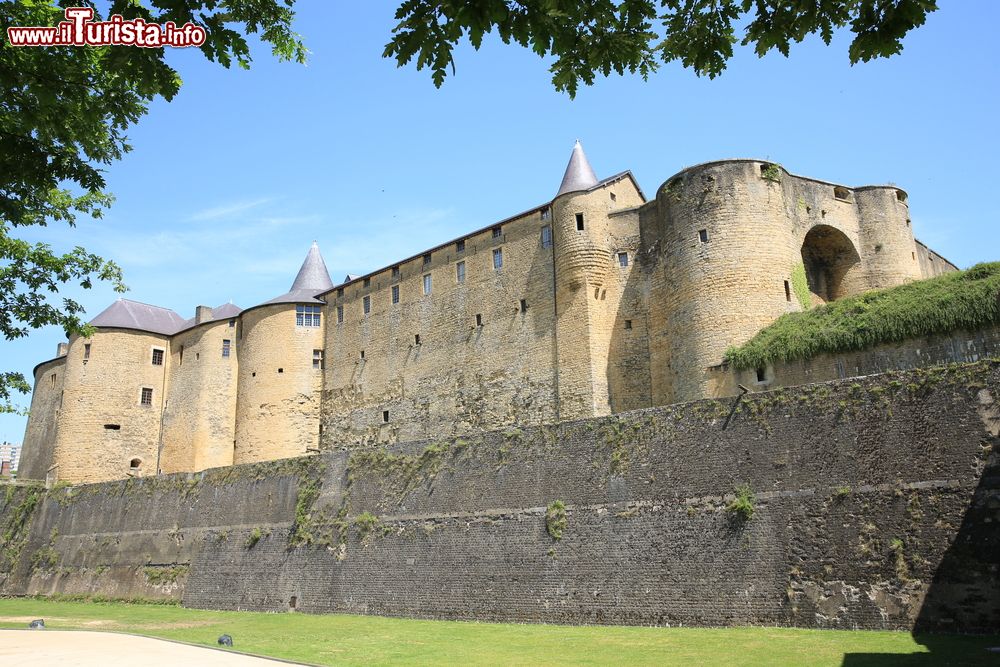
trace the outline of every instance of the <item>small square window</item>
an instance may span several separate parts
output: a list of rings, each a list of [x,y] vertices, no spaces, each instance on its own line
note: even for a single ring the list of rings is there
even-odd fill
[[[584,213],[576,213],[575,216],[576,223],[576,227],[578,231],[582,231],[585,229],[584,222]]]
[[[385,423],[389,423],[390,419],[389,418],[389,411],[385,410],[383,411],[382,412],[382,422]]]
[[[422,262],[425,267],[429,265],[430,265],[432,257],[432,253],[428,253],[423,255]]]
[[[498,226],[493,228],[492,229],[492,237],[493,239],[497,239],[502,238],[502,228]]]
[[[461,253],[465,251],[465,240],[460,240],[456,242],[455,247],[456,253]]]
[[[368,315],[371,310],[371,297],[367,295],[363,297],[363,311],[364,315]]]
[[[363,281],[363,287],[370,287],[371,282],[371,278],[364,278]]]
[[[456,278],[458,283],[464,283],[465,279],[465,270],[466,268],[464,260],[456,264]]]
[[[399,286],[394,284],[391,288],[391,300],[392,304],[399,304]]]
[[[503,265],[503,260],[502,249],[497,248],[493,250],[493,266],[495,270],[500,270]]]
[[[551,216],[551,210],[549,207],[545,207],[540,210],[540,214],[541,220],[545,221],[550,220]]]
[[[337,323],[339,324],[343,323],[344,319],[344,309],[343,305],[337,305]]]
[[[398,279],[400,276],[400,267],[398,266],[394,266],[391,270],[391,278],[394,279]]]
[[[552,238],[552,228],[548,225],[546,225],[541,228],[541,244],[543,248],[548,248],[552,247],[553,243]]]
[[[423,295],[430,295],[432,290],[432,278],[431,274],[425,274],[423,277]]]
[[[756,376],[757,382],[766,382],[767,379],[766,374],[766,369],[762,367],[756,369]]]
[[[618,262],[620,267],[623,268],[628,267],[629,263],[629,258],[627,252],[618,252],[617,255]]]
[[[231,318],[229,321],[229,326],[230,328],[234,328],[236,325],[236,320],[235,318]]]
[[[152,349],[152,359],[151,361],[152,365],[162,366],[164,361],[164,350],[160,349]]]
[[[222,357],[226,358],[230,357],[231,349],[231,341],[228,339],[224,339],[222,342]]]
[[[279,367],[277,370],[277,373],[282,374],[283,374],[283,367]]]
[[[146,406],[152,406],[153,392],[153,388],[141,388],[141,396],[140,401],[141,405]]]
[[[834,186],[834,195],[836,199],[843,201],[850,201],[850,193],[848,189],[840,186]]]
[[[627,318],[624,322],[624,327],[626,330],[630,330],[634,327],[633,326],[632,320],[628,319]]]
[[[700,243],[707,243],[709,239],[707,229],[702,229],[698,231]]]

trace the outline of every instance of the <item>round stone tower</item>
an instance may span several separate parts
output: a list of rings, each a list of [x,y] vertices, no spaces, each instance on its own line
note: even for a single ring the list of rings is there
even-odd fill
[[[922,278],[911,225],[906,192],[893,186],[873,186],[854,189],[858,210],[861,245],[859,250],[865,263],[869,289],[882,289]]]
[[[240,361],[239,370],[234,463],[242,463],[298,456],[318,447],[319,436],[324,334],[326,319],[322,300],[316,297],[333,286],[317,244],[313,244],[288,293],[242,312],[240,334],[237,340]]]

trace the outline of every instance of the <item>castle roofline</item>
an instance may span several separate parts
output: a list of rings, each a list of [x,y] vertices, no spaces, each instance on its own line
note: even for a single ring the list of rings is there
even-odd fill
[[[153,305],[127,299],[118,299],[89,322],[93,326],[103,328],[116,328],[140,330],[163,335],[171,335],[181,329],[185,325],[185,320],[173,310]]]
[[[791,172],[781,164],[771,159],[753,158],[728,158],[700,163],[683,168],[665,180],[664,184],[689,172],[713,166],[734,163],[760,163],[774,165],[788,175],[799,179],[831,186],[842,187],[855,191],[861,191],[870,189],[891,188],[908,195],[907,191],[895,185],[889,184],[873,184],[857,186],[851,186],[801,175]]]
[[[329,273],[319,249],[318,245],[314,240],[288,292],[257,305],[259,306],[276,304],[293,303],[314,303],[321,304],[325,302],[316,297],[330,290],[333,286]]]
[[[589,162],[579,140],[577,140],[574,146],[556,197],[573,192],[586,191],[596,186],[599,182],[594,171]]]
[[[341,289],[367,278],[371,278],[380,273],[395,267],[417,259],[428,253],[432,253],[452,245],[460,241],[467,240],[473,237],[486,232],[493,228],[549,207],[554,203],[554,199],[465,234],[447,241],[375,270],[361,275],[348,274],[347,279],[343,282],[315,296],[322,297],[337,289]],[[645,203],[647,198],[630,170],[625,170],[601,180],[586,191],[592,191],[626,178],[630,179]]]

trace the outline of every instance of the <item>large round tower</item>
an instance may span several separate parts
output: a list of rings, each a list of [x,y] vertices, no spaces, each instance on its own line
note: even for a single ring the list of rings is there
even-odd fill
[[[910,220],[906,193],[902,190],[892,186],[873,186],[855,189],[853,193],[858,207],[861,246],[859,250],[866,265],[868,289],[882,289],[922,278]]]
[[[239,371],[234,463],[242,463],[298,456],[318,447],[319,435],[325,315],[322,301],[315,297],[333,286],[317,244],[313,244],[289,291],[258,306],[243,311],[238,339]]]

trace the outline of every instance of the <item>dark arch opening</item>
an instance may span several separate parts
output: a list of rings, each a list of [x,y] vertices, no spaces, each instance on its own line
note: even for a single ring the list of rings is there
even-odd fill
[[[848,273],[860,260],[859,254],[848,237],[841,231],[828,225],[817,225],[808,232],[802,245],[801,254],[810,291],[824,302],[833,301],[846,295],[844,279]]]
[[[141,464],[141,460],[137,458],[135,458],[130,461],[130,469],[133,470],[137,470],[140,468]]]

